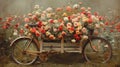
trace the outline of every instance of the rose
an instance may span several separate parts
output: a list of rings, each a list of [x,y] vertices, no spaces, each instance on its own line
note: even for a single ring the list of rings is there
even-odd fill
[[[72,22],[78,22],[79,21],[78,18],[74,18],[73,20],[72,18]]]
[[[77,41],[74,39],[72,39],[71,42],[74,43]]]
[[[72,8],[69,6],[67,6],[66,9],[68,11],[72,11]]]
[[[49,7],[45,10],[50,13],[54,10],[50,7]]]
[[[46,34],[46,36],[52,35],[51,34],[51,33],[47,31],[45,34]]]
[[[36,15],[33,15],[32,18],[33,20],[37,21],[38,19]]]
[[[17,25],[16,23],[14,27],[17,29],[20,24],[18,22]]]
[[[67,17],[67,13],[63,13],[62,15],[63,17]]]
[[[65,22],[69,21],[68,17],[65,17],[63,18]]]
[[[109,25],[109,22],[106,22],[103,24],[108,25]]]
[[[58,23],[58,20],[55,20],[52,22],[57,23]]]
[[[68,32],[73,33],[74,31],[74,27],[71,27],[67,29],[70,31]]]
[[[39,5],[35,5],[34,7],[35,9],[39,9]]]
[[[29,22],[31,20],[28,18],[24,18],[24,22]]]
[[[52,14],[50,13],[45,14],[47,15],[47,18],[51,18],[52,16]]]
[[[18,32],[15,28],[13,34],[14,36],[18,35]]]
[[[90,24],[93,22],[92,18],[90,18],[86,21]]]
[[[61,36],[63,36],[67,35],[66,34],[65,30],[64,32],[63,30],[61,34],[63,35]]]
[[[54,20],[53,19],[49,19],[48,22],[53,23],[54,23]]]
[[[57,28],[53,28],[53,31],[56,32],[59,30]]]
[[[36,28],[30,28],[30,32],[35,33],[36,32]]]
[[[79,4],[74,4],[73,7],[73,9],[78,9],[80,7]]]
[[[75,28],[76,27],[79,25],[79,22],[75,22],[73,23]]]
[[[67,28],[73,27],[71,26],[73,25],[69,22],[68,24],[67,22]]]
[[[87,29],[84,27],[83,29],[82,27],[82,32],[85,33],[87,33]]]
[[[94,32],[95,35],[98,35],[99,33],[96,29]]]
[[[63,30],[63,26],[59,26],[58,29],[60,31],[62,31]]]
[[[42,23],[42,22],[43,21],[38,21],[37,24],[40,28],[43,24]]]
[[[29,25],[28,24],[23,25],[26,26],[24,27],[28,29],[29,27]]]
[[[49,37],[49,38],[53,40],[54,38],[55,40],[55,36],[51,34]]]
[[[21,27],[20,32],[21,36],[24,32],[24,31]]]
[[[37,37],[41,35],[40,34],[37,30],[35,33]]]
[[[87,9],[85,7],[81,7],[81,10],[84,11]]]
[[[100,25],[99,24],[95,24],[95,28],[98,28],[96,29],[100,28]]]
[[[64,9],[60,8],[56,8],[56,11],[62,11]]]

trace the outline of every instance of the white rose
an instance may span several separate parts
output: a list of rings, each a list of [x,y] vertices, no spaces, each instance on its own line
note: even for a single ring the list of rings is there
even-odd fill
[[[34,7],[35,9],[39,9],[39,5],[35,5]]]
[[[77,9],[81,6],[78,4],[74,4],[73,7],[75,9]]]
[[[72,39],[71,42],[74,43],[77,41],[74,39]]]
[[[68,17],[65,17],[63,18],[65,22],[69,20]]]
[[[88,38],[88,36],[84,35],[82,38],[85,40],[89,39]]]

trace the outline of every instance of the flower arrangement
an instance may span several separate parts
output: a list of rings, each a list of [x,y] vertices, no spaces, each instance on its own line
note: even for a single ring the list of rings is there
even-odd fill
[[[42,36],[43,38],[47,38],[51,40],[60,39],[65,38],[63,39],[70,40],[72,42],[78,42],[82,39],[88,39],[89,29],[87,28],[96,29],[94,32],[95,35],[97,35],[100,33],[96,30],[99,29],[100,29],[108,25],[110,23],[106,22],[105,23],[105,18],[99,15],[99,13],[97,12],[92,13],[91,10],[91,9],[89,6],[88,8],[82,7],[82,3],[80,2],[79,4],[75,4],[72,6],[67,6],[63,8],[57,7],[59,8],[54,9],[50,7],[46,8],[48,9],[42,10],[40,9],[39,5],[35,5],[34,10],[32,13],[28,13],[28,15],[20,16],[11,16],[4,19],[0,18],[0,22],[4,22],[2,28],[5,29],[11,28],[13,32],[13,35],[24,35],[28,33],[28,31],[32,32],[33,33],[37,36]],[[28,24],[38,24],[38,25],[37,29],[36,27],[31,28]],[[119,26],[116,26],[116,29],[118,29]],[[86,25],[88,26],[85,26]]]

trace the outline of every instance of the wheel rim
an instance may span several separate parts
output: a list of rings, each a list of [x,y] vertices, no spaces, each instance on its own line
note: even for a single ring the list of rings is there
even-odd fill
[[[17,64],[27,65],[32,64],[37,58],[37,56],[33,56],[33,55],[24,51],[25,46],[27,46],[30,41],[30,39],[23,39],[16,41],[14,44],[13,51],[12,52],[12,56],[15,62],[19,63]],[[27,49],[29,51],[37,51],[36,45],[35,45],[32,41],[30,45]]]
[[[93,39],[91,42],[91,46],[90,43],[87,44],[84,50],[84,55],[85,59],[89,62],[100,63],[104,63],[108,61],[111,57],[111,55],[112,53],[110,44],[105,40],[103,39],[98,39],[100,38],[97,39]]]

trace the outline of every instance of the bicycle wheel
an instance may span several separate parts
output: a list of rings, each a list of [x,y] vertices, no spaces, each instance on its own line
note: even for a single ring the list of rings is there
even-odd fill
[[[110,43],[106,40],[100,37],[95,37],[93,38],[92,38],[86,42],[86,43],[83,47],[83,55],[85,59],[89,62],[98,63],[104,63],[110,60],[110,59],[112,55],[112,49]]]
[[[34,41],[33,41],[29,38],[19,38],[21,39],[17,39],[17,40],[13,42],[12,53],[11,52],[13,60],[17,63],[20,64],[25,65],[29,65],[35,62],[38,56],[36,55],[31,54],[33,53],[29,53],[26,51],[38,51],[38,49]]]

